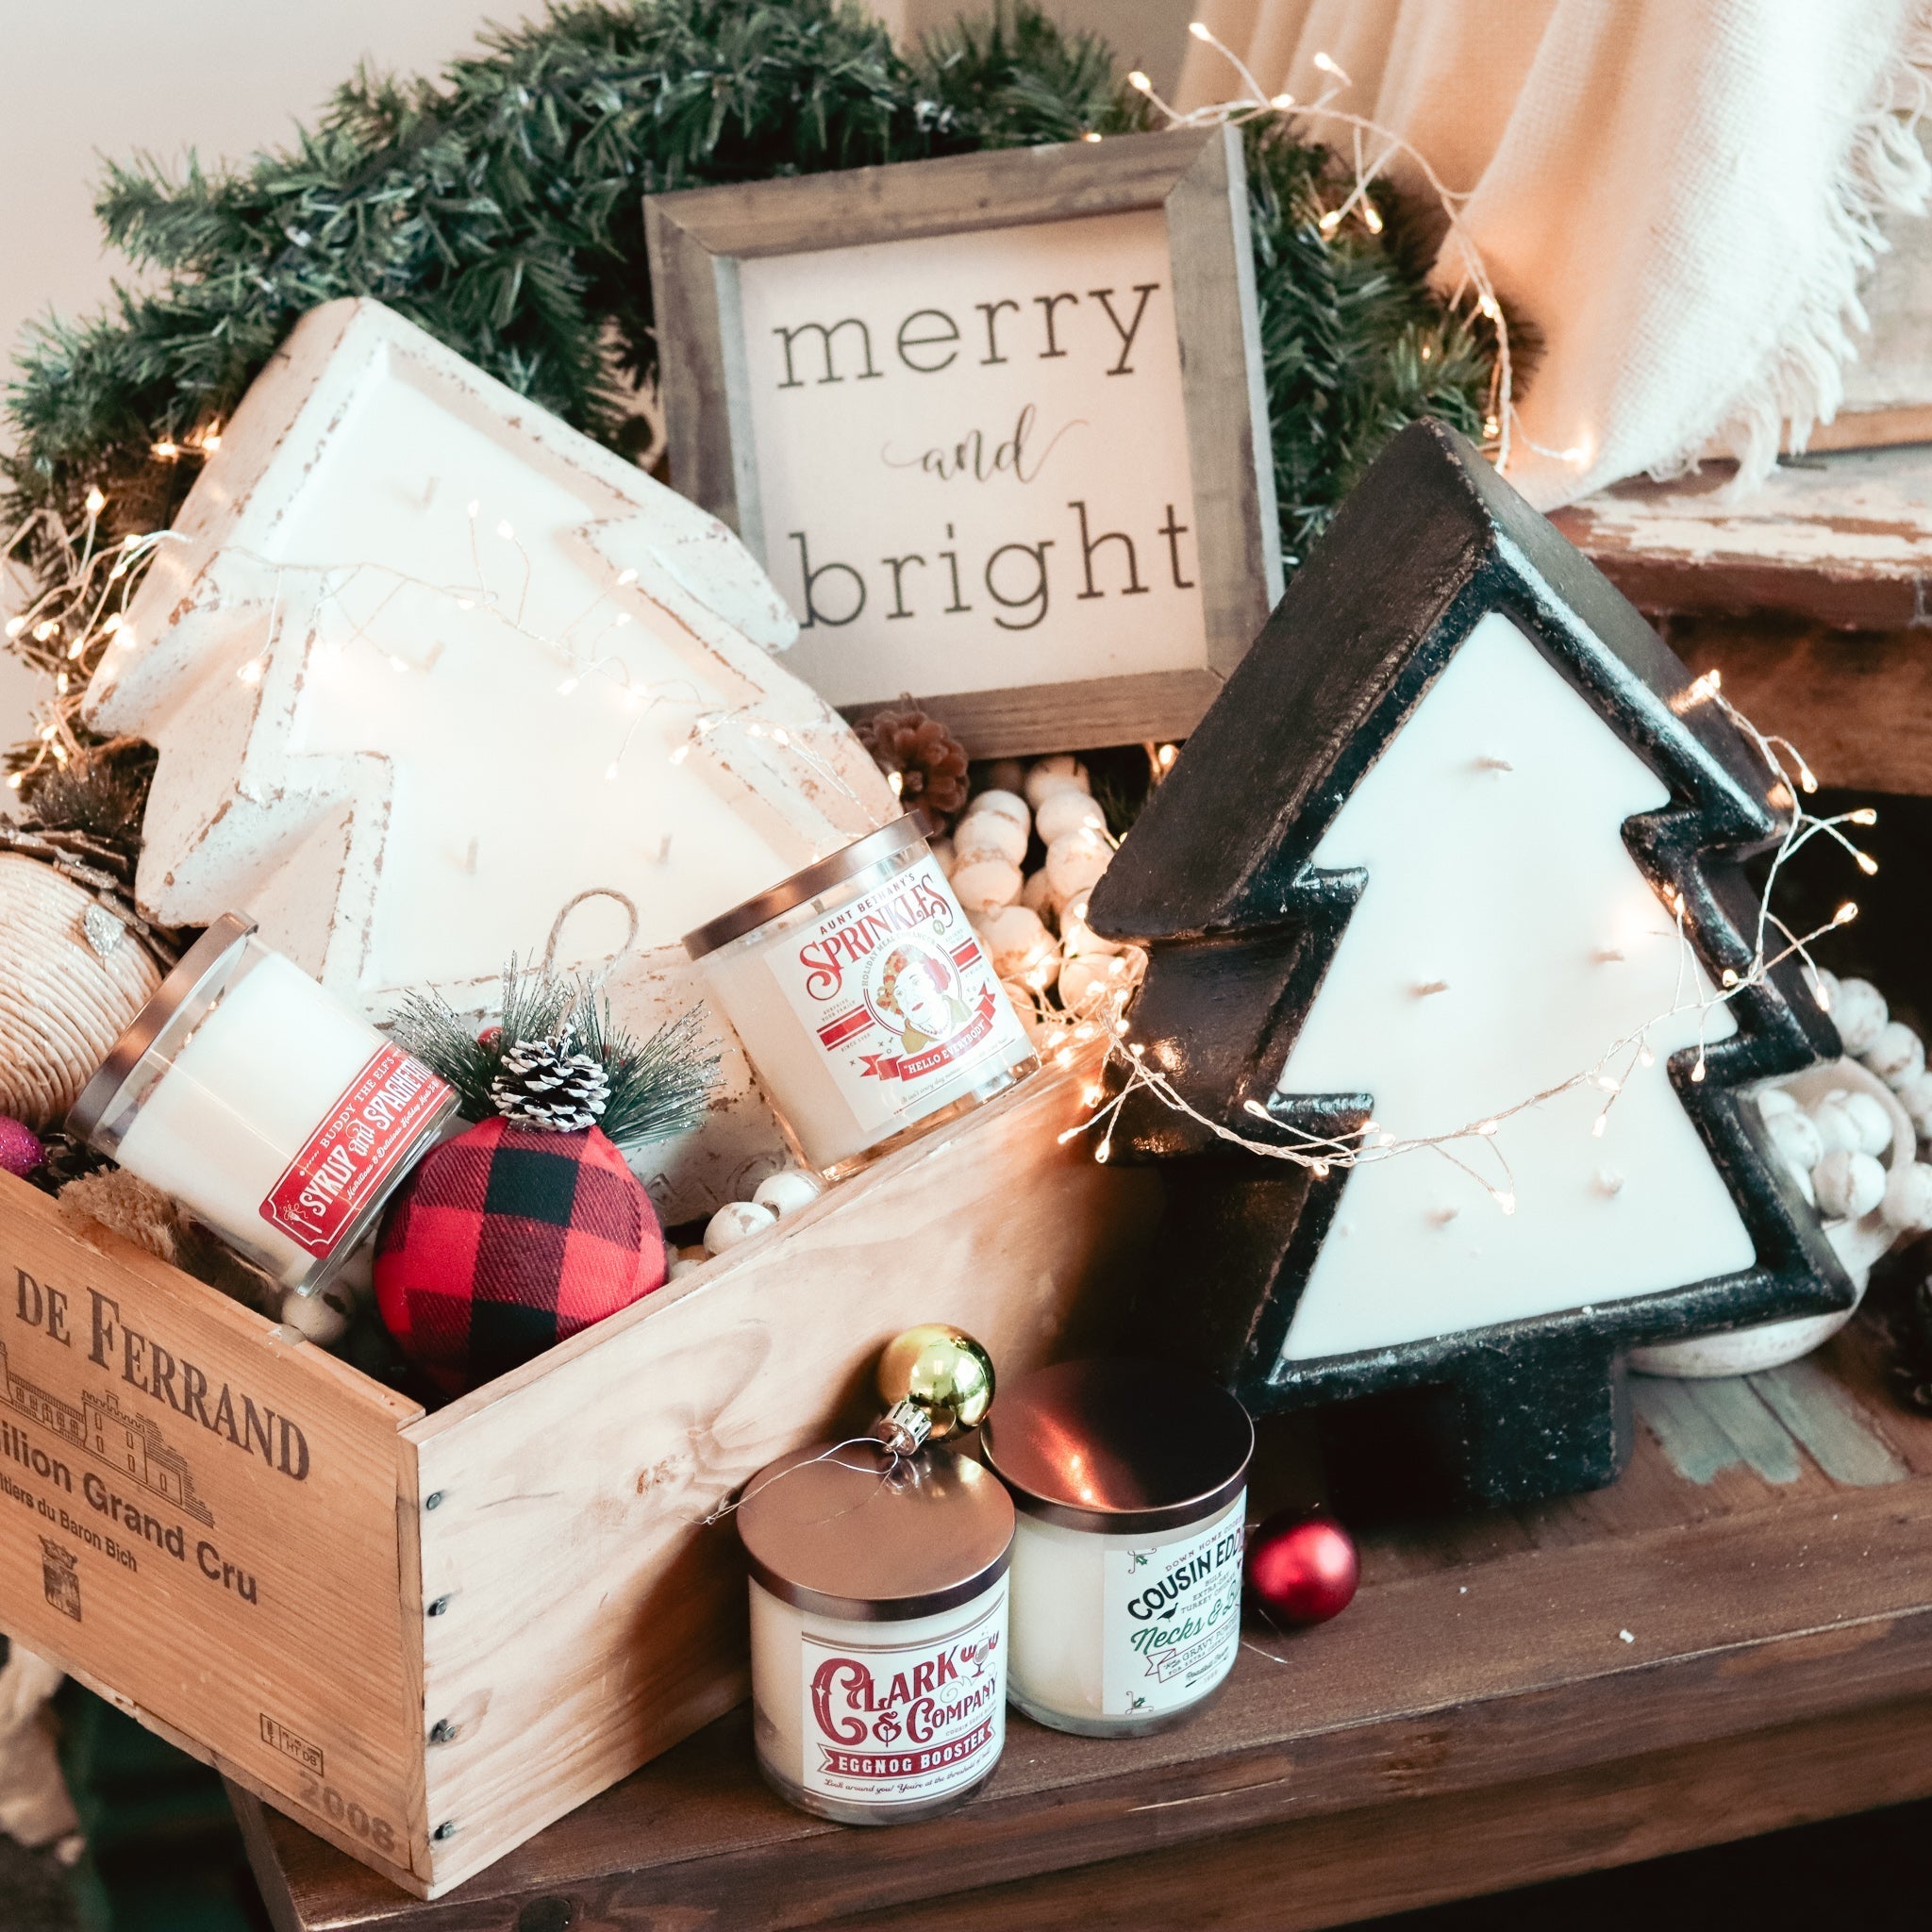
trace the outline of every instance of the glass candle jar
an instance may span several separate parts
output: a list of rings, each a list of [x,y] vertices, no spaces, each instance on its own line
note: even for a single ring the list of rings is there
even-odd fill
[[[877,1442],[859,1441],[787,1457],[759,1474],[736,1515],[749,1562],[755,1740],[761,1773],[780,1794],[801,1809],[847,1824],[885,1824],[926,1818],[959,1803],[991,1772],[1004,1744],[1008,1626],[1007,1568],[1014,1532],[1013,1506],[999,1483],[975,1463],[937,1448],[897,1457]]]
[[[686,936],[684,945],[703,964],[708,990],[738,1033],[786,1129],[808,1164],[836,1179],[900,1141],[989,1099],[1038,1067],[1038,1058],[925,838],[923,819],[908,813]]]
[[[457,1110],[458,1095],[425,1067],[330,997],[310,976],[255,939],[253,921],[225,914],[188,951],[114,1046],[69,1111],[68,1129],[185,1207],[286,1288],[315,1293],[370,1229],[387,1196]]]
[[[1047,1726],[1088,1735],[1140,1735],[1166,1728],[1197,1708],[1224,1680],[1239,1653],[1246,1475],[1254,1442],[1253,1425],[1240,1402],[1200,1373],[1140,1360],[1091,1360],[1047,1367],[1003,1390],[981,1433],[982,1454],[1006,1484],[1019,1511],[1011,1571],[1010,1698],[1024,1711]]]

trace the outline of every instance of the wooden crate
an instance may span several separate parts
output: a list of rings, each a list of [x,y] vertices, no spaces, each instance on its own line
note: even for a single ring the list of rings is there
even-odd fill
[[[77,1230],[45,1196],[0,1174],[0,1624],[153,1727],[408,1890],[433,1898],[738,1702],[748,1692],[743,1574],[732,1524],[702,1522],[744,1479],[781,1452],[867,1416],[869,1364],[889,1336],[919,1320],[956,1320],[982,1338],[1008,1374],[1046,1357],[1086,1299],[1144,1250],[1158,1186],[1147,1173],[1096,1166],[1082,1140],[1059,1145],[1093,1070],[1076,1063],[895,1154],[763,1237],[432,1415],[92,1224]]]

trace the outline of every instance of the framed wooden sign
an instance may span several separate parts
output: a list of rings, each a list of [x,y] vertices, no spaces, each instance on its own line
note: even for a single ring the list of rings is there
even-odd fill
[[[1182,735],[1196,723],[1260,627],[1280,590],[1281,571],[1240,144],[1219,127],[975,155],[648,197],[645,208],[674,484],[740,532],[800,618],[791,666],[850,716],[915,692],[981,757]]]

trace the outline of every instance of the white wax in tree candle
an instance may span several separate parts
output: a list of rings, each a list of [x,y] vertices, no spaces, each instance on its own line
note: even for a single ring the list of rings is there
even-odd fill
[[[1319,868],[1364,868],[1368,880],[1277,1083],[1282,1094],[1369,1093],[1377,1128],[1400,1139],[1454,1133],[1593,1067],[1608,1046],[1711,989],[1622,836],[1627,819],[1667,806],[1670,791],[1504,614],[1482,618],[1323,835],[1313,858]],[[1510,1205],[1426,1148],[1353,1168],[1292,1320],[1284,1357],[1338,1356],[1656,1291],[1750,1267],[1755,1250],[1726,1187],[1668,1077],[1672,1052],[1735,1033],[1727,1009],[1680,1011],[1649,1028],[1650,1065],[1631,1041],[1603,1071],[1620,1088],[1598,1134],[1610,1089],[1582,1083],[1449,1149]]]
[[[295,965],[251,941],[224,992],[177,1047],[164,1047],[165,1070],[150,1084],[129,1088],[131,1109],[107,1124],[120,1134],[114,1156],[122,1165],[178,1201],[290,1286],[303,1285],[335,1246],[328,1229],[346,1235],[354,1217],[324,1200],[320,1226],[301,1211],[302,1175],[290,1174],[308,1149],[325,1169],[335,1140],[342,1139],[341,1171],[357,1175],[346,1200],[372,1199],[363,1190],[372,1165],[392,1179],[446,1109],[447,1091],[364,1021],[340,1007]],[[369,1086],[338,1136],[325,1131],[333,1116],[366,1075]],[[264,1211],[279,1192],[290,1209],[279,1224]]]
[[[959,1793],[991,1773],[1004,1743],[1008,1582],[1004,1575],[962,1605],[930,1615],[896,1621],[851,1620],[807,1612],[750,1582],[755,1742],[762,1765],[780,1789],[834,1816],[922,1805]]]
[[[1023,1710],[1054,1727],[1093,1734],[1126,1733],[1153,1726],[1204,1700],[1227,1676],[1239,1651],[1245,1490],[1233,1502],[1182,1526],[1140,1534],[1111,1535],[1018,1514],[1010,1575],[1012,1589],[1010,1695]]]

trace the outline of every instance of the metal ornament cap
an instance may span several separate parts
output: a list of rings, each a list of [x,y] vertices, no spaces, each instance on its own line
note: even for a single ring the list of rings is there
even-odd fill
[[[1036,1518],[1091,1532],[1140,1535],[1184,1526],[1226,1506],[1243,1488],[1255,1441],[1253,1424],[1241,1403],[1202,1372],[1150,1360],[1106,1357],[1042,1368],[1006,1389],[979,1436],[984,1459],[1011,1491],[1017,1508]]]
[[[734,1515],[754,1578],[772,1595],[810,1613],[854,1621],[895,1622],[931,1615],[971,1601],[990,1588],[1008,1569],[1015,1524],[1013,1504],[1001,1483],[976,1463],[936,1447],[904,1457],[878,1442],[863,1439],[836,1445],[817,1444],[771,1464],[757,1476]]]

